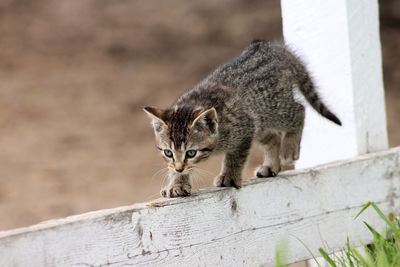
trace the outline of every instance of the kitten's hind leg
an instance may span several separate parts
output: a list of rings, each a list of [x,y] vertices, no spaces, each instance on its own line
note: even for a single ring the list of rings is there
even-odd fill
[[[280,159],[282,166],[282,168],[286,170],[290,169],[294,169],[294,161],[298,160],[299,159],[300,149],[300,144],[302,136],[302,134],[303,126],[296,131],[291,132],[287,132],[283,134],[281,147],[280,154]]]
[[[279,157],[281,142],[281,138],[280,134],[276,133],[269,133],[260,140],[258,141],[264,146],[264,160],[262,165],[256,171],[256,176],[260,178],[265,177],[275,177],[281,169],[280,159]]]

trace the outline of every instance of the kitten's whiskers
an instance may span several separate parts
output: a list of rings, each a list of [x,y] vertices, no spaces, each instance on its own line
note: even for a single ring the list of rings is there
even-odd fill
[[[157,176],[163,174],[161,175],[165,175],[166,174],[162,172],[166,172],[169,170],[167,169],[169,168],[165,167],[161,169],[156,172],[152,175],[151,180],[153,181]]]

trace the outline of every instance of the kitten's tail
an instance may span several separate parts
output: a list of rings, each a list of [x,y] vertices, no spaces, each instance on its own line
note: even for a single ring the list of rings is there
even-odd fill
[[[311,79],[307,74],[305,78],[304,76],[301,82],[300,80],[299,87],[300,91],[302,92],[306,99],[314,109],[324,117],[333,122],[341,126],[342,124],[338,117],[330,111],[324,103],[323,103],[315,89],[314,85]]]
[[[294,71],[298,86],[305,98],[316,111],[324,117],[338,125],[342,125],[341,121],[335,114],[331,112],[323,102],[318,94],[313,82],[312,77],[310,77],[308,70],[303,62],[289,46],[283,45],[292,57],[292,66]]]

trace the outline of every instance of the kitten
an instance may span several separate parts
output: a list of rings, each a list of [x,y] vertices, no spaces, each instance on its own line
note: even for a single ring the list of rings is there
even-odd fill
[[[305,115],[304,105],[296,101],[295,92],[298,89],[315,110],[326,118],[339,125],[340,121],[322,102],[305,67],[300,60],[283,45],[264,41],[257,40],[252,42],[239,56],[221,66],[193,88],[180,97],[172,107],[165,109],[147,107],[143,108],[151,118],[155,133],[157,146],[169,167],[169,185],[161,190],[161,195],[165,197],[189,196],[191,192],[190,174],[196,163],[204,160],[218,152],[223,152],[225,156],[220,174],[215,179],[214,184],[219,187],[241,187],[241,174],[253,140],[261,144],[264,149],[264,161],[256,172],[256,177],[275,177],[281,169],[292,165],[299,157],[300,145]]]

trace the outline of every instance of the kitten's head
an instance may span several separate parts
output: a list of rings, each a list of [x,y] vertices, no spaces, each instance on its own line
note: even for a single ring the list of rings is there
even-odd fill
[[[202,108],[178,107],[174,109],[168,109],[164,110],[152,107],[145,107],[144,111],[148,114],[151,119],[155,134],[157,147],[160,151],[162,156],[167,162],[170,169],[179,173],[189,173],[195,165],[197,163],[209,157],[215,148],[217,143],[218,131],[218,119],[216,110],[214,108],[206,109]]]

